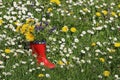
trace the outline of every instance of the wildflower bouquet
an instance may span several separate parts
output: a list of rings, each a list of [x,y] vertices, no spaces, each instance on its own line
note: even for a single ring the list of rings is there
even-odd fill
[[[45,66],[49,68],[50,68],[50,69],[55,67],[55,65],[49,61],[46,57],[46,41],[48,37],[55,28],[55,27],[52,28],[49,24],[48,22],[44,22],[43,20],[43,22],[39,22],[35,23],[34,19],[27,19],[24,25],[23,23],[22,25],[17,27],[16,31],[19,31],[22,35],[26,41],[30,42],[28,46],[30,47],[31,50],[32,48],[32,54],[35,54],[35,52],[37,56],[36,59],[38,64],[40,64],[42,62],[44,65]]]
[[[25,23],[21,23],[23,24],[19,26],[17,26],[16,31],[20,33],[21,34],[23,34],[21,36],[23,37],[24,41],[33,42],[46,41],[48,36],[50,36],[51,32],[53,32],[55,29],[55,27],[51,27],[48,22],[43,21],[41,22],[35,22],[35,20],[33,19],[27,19]],[[18,24],[17,22],[16,24]]]

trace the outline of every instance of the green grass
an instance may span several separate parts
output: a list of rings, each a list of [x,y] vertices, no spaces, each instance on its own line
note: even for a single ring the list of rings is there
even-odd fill
[[[17,17],[19,16],[18,12],[16,15],[8,14],[7,14],[10,9],[13,5],[13,1],[17,2],[17,3],[21,0],[7,0],[3,0],[3,4],[5,7],[0,9],[1,14],[0,15],[0,19],[1,17],[4,22],[6,22],[1,25],[0,26],[0,57],[0,61],[3,61],[3,64],[0,64],[0,66],[4,65],[6,67],[2,69],[0,67],[0,80],[116,80],[115,75],[118,75],[120,78],[120,58],[119,51],[120,53],[120,48],[116,48],[114,45],[115,42],[120,42],[120,37],[119,39],[120,31],[118,28],[118,26],[120,27],[119,19],[120,17],[119,13],[120,7],[119,9],[118,4],[120,4],[120,0],[101,0],[100,2],[94,1],[93,0],[94,5],[90,5],[89,0],[80,0],[83,4],[75,6],[74,4],[79,2],[79,1],[79,0],[73,0],[72,3],[65,3],[67,2],[61,0],[61,6],[55,5],[57,4],[52,4],[47,0],[38,0],[40,4],[39,6],[33,5],[35,6],[27,5],[25,6],[28,10],[25,15],[29,12],[33,13],[34,18],[36,18],[40,21],[42,21],[42,17],[44,17],[49,20],[50,20],[50,26],[56,26],[56,32],[54,32],[48,37],[47,38],[47,46],[48,46],[50,51],[47,51],[47,56],[51,62],[55,63],[56,64],[56,68],[52,70],[40,65],[37,65],[35,57],[31,56],[32,52],[28,50],[24,49],[24,44],[22,43],[26,40],[19,33],[12,31],[14,30],[9,27],[5,28],[9,24],[13,25],[14,28],[18,27],[14,25],[15,21],[20,20],[23,24],[25,21],[25,19],[21,20],[24,14],[21,15],[21,18]],[[13,23],[8,22],[11,21],[4,18],[5,15],[9,16],[13,16],[17,18],[18,19],[12,22]],[[64,25],[68,26],[69,30],[69,31],[65,33],[60,31]],[[62,61],[62,59],[66,59],[69,64],[63,63],[66,65],[61,66],[58,62],[58,61]],[[52,12],[53,16],[48,16],[47,10],[48,8],[52,8]],[[8,48],[15,51],[8,54],[7,54],[3,51]],[[103,72],[107,70],[111,74],[107,77],[103,76]],[[103,28],[102,30],[95,30],[92,28],[97,28],[101,26],[105,26],[106,24],[107,28]],[[73,34],[70,30],[71,27],[74,27],[78,30],[74,33]],[[102,10],[107,10],[108,14],[107,15],[103,15]],[[117,15],[117,17],[112,16],[110,12],[115,12]],[[113,49],[116,51],[111,53],[106,49],[110,48],[108,49]],[[98,58],[104,58],[106,62],[101,62]],[[86,8],[91,11],[89,12],[85,12],[84,13],[83,9]],[[35,8],[42,9],[42,12],[38,12],[34,10],[37,9]],[[96,16],[96,12],[100,12],[101,16],[100,17]],[[86,31],[90,30],[94,32],[94,34],[91,34]],[[38,77],[39,74],[44,74],[44,77]],[[21,1],[24,3],[18,5],[20,6],[27,2],[23,0]],[[96,43],[96,46],[91,46],[92,42]],[[82,36],[80,36],[83,32],[84,31],[87,33]],[[100,8],[96,8],[96,6],[102,6],[100,5],[105,6]],[[78,43],[73,40],[77,38],[79,41]],[[74,13],[69,16],[67,15],[71,12],[73,12]],[[20,11],[15,9],[10,12],[15,11],[19,12]],[[62,45],[66,46],[62,49],[60,49]],[[18,48],[19,50],[24,52],[17,52]],[[45,75],[48,75],[49,73],[50,77],[46,77]],[[64,16],[61,15],[63,10]],[[34,3],[36,1],[32,0],[30,0]],[[65,38],[65,42],[61,40]],[[16,45],[12,45],[12,42],[16,43],[14,44]],[[96,52],[96,50],[100,50],[100,52]],[[110,4],[115,3],[115,6]],[[110,20],[110,18],[113,18],[114,20]],[[11,75],[7,74],[9,71]],[[40,6],[44,6],[44,10],[42,7]],[[3,35],[7,35],[4,37],[3,39]],[[105,2],[106,6],[103,5]],[[53,39],[48,39],[51,37]],[[80,12],[81,9],[83,12]],[[58,13],[58,9],[60,10]],[[18,46],[22,45],[22,47]],[[85,48],[89,48],[88,50]],[[26,63],[22,63],[22,62],[22,61]],[[13,55],[18,54],[15,56]],[[76,16],[76,18],[73,17]],[[114,28],[114,30],[111,29]],[[95,21],[96,23],[93,22]],[[114,39],[116,38],[117,40]],[[100,41],[100,46],[99,44]],[[70,49],[71,51],[68,50]],[[70,56],[65,56],[68,55]],[[33,63],[35,64],[30,64]]]

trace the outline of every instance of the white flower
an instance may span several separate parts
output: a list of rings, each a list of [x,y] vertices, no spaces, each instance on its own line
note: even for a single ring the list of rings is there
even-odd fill
[[[21,13],[26,14],[26,11],[24,10],[21,11],[23,12]]]
[[[80,39],[76,38],[75,37],[74,42],[78,43],[80,41],[78,40]]]
[[[96,44],[100,46],[101,48],[102,46],[102,44],[100,42],[96,42]]]
[[[36,8],[35,10],[38,12],[41,12],[43,10],[41,9]]]
[[[91,60],[87,60],[88,63],[91,63]]]
[[[107,28],[109,26],[105,25],[104,24],[104,28]]]
[[[111,59],[114,57],[110,56],[108,57]]]
[[[48,78],[50,78],[50,74],[45,73],[47,74],[45,76]]]
[[[87,30],[88,33],[93,34],[95,33],[91,30]]]
[[[68,63],[67,62],[65,58],[62,58],[62,60],[64,63]]]
[[[65,47],[65,44],[61,44],[60,47],[63,47],[61,48]]]
[[[19,48],[22,48],[22,45],[18,45]]]
[[[37,69],[40,69],[40,67],[37,67]]]
[[[35,64],[35,62],[31,62],[31,65]]]
[[[61,41],[64,42],[65,42],[65,38],[62,38]]]
[[[84,69],[81,69],[81,72],[84,72]]]
[[[16,52],[24,53],[24,51],[20,49],[17,49]]]
[[[20,61],[20,63],[24,64],[28,63],[25,61]]]
[[[43,71],[45,71],[44,67],[42,70]]]
[[[85,35],[86,33],[86,31],[82,31],[82,34]]]
[[[70,55],[71,54],[66,54],[66,57],[69,57]]]
[[[104,28],[100,26],[96,28],[94,29],[96,30],[102,30]]]
[[[5,57],[6,56],[3,52],[1,55],[1,56]]]
[[[102,52],[98,49],[94,51],[97,53],[99,53]]]
[[[100,75],[97,76],[100,78],[102,78],[102,76]]]
[[[3,64],[3,61],[0,60],[0,65]]]
[[[32,3],[29,1],[28,0],[26,4],[30,5]]]
[[[89,47],[85,47],[85,48],[88,52],[90,48]]]
[[[56,38],[53,38],[53,41],[56,41]]]
[[[85,63],[85,60],[82,59],[81,62],[84,63]]]
[[[116,76],[114,77],[118,79],[120,77],[118,75],[114,75]]]
[[[47,22],[50,23],[51,21],[52,20],[48,19]]]
[[[46,21],[46,17],[45,19],[43,16],[42,21]]]
[[[67,53],[67,49],[65,47],[63,50],[64,53]]]
[[[32,69],[29,69],[29,72],[32,72]]]
[[[16,67],[16,65],[13,65],[14,70]]]
[[[81,50],[81,53],[85,53],[85,51],[83,50]]]
[[[113,40],[116,41],[117,41],[117,40],[116,36]]]
[[[11,58],[9,57],[11,56],[6,56],[7,59]]]

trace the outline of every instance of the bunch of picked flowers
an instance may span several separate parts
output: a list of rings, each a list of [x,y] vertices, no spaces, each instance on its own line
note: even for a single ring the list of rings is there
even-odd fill
[[[37,62],[38,64],[43,63],[44,65],[45,66],[51,69],[56,67],[55,66],[55,65],[49,61],[46,57],[46,41],[49,36],[53,34],[50,33],[52,32],[57,28],[55,27],[51,27],[48,22],[37,22],[37,23],[33,20],[35,19],[27,19],[25,23],[20,26],[19,25],[16,29],[17,33],[18,31],[21,35],[22,33],[23,38],[28,42],[30,43],[30,49],[32,49],[32,54],[36,54],[37,55],[36,59],[37,57]]]

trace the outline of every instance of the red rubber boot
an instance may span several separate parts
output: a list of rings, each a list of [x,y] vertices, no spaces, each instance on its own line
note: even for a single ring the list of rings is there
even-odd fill
[[[46,57],[46,44],[39,44],[33,43],[31,44],[30,45],[30,46],[33,52],[33,54],[36,53],[37,55],[37,60],[38,64],[43,63],[44,65],[45,66],[51,69],[55,68],[55,65],[49,61]]]

